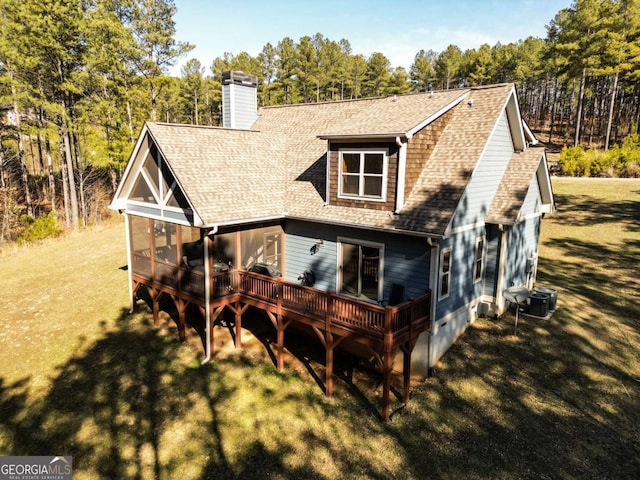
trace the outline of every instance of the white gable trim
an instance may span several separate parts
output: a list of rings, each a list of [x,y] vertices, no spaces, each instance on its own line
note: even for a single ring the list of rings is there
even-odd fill
[[[537,180],[539,185],[541,197],[546,213],[552,213],[556,211],[555,203],[548,166],[546,154],[543,150],[540,163],[536,172]]]
[[[134,164],[142,144],[148,132],[148,125],[145,123],[138,137],[138,139],[129,157],[125,170],[119,183],[112,202],[109,206],[110,209],[117,210],[123,210],[126,206],[126,196],[122,194],[125,187],[125,184],[131,183],[129,180],[131,170],[134,168]]]
[[[170,211],[194,217],[192,226],[201,227],[204,223],[189,199],[185,190],[180,184],[178,178],[149,128],[146,122],[129,159],[127,166],[120,182],[113,200],[109,208],[120,211],[127,211],[127,205],[138,205],[142,207],[158,208],[160,212]],[[142,151],[142,146],[147,137],[156,147],[160,156],[159,161],[165,165],[173,177],[171,184],[167,186],[167,192],[164,192],[164,198],[160,198],[161,192],[157,192],[143,167],[149,155],[150,147]],[[156,202],[155,205],[128,200],[139,175],[146,182]],[[188,208],[182,209],[166,205],[178,187],[181,191],[188,204]],[[175,223],[184,224],[174,217],[166,218],[148,213],[147,216],[154,219],[170,221]],[[142,213],[135,211],[130,211],[136,216]],[[162,178],[159,183],[162,184]],[[162,169],[159,173],[160,177]]]
[[[513,143],[516,151],[523,151],[528,147],[523,126],[523,122],[520,115],[520,111],[516,93],[513,86],[505,107],[509,124]]]

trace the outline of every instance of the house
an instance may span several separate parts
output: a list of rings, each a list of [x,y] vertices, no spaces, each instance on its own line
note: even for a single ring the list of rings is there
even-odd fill
[[[184,318],[189,307],[197,306],[206,318],[205,361],[212,357],[213,324],[226,308],[236,314],[236,345],[240,346],[242,314],[251,306],[265,310],[278,333],[278,365],[281,369],[284,332],[292,324],[306,326],[327,352],[326,392],[331,395],[333,354],[336,347],[358,347],[376,360],[383,373],[383,419],[389,416],[390,375],[396,353],[403,352],[403,401],[407,401],[410,368],[426,371],[434,365],[457,338],[480,315],[500,315],[506,308],[501,292],[512,285],[533,286],[536,274],[539,231],[542,217],[555,209],[545,153],[521,118],[514,85],[509,84],[348,101],[256,108],[256,76],[228,71],[223,80],[223,127],[146,123],[141,132],[111,206],[125,215],[132,305],[140,288],[145,287],[152,299],[156,321],[160,297],[169,296],[177,307],[180,336],[184,339]]]

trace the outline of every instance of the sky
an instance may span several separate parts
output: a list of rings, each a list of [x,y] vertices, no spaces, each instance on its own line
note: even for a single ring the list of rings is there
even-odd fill
[[[463,50],[476,49],[485,43],[492,46],[499,42],[505,44],[525,39],[530,36],[546,38],[546,27],[560,10],[571,6],[572,0],[317,0],[242,0],[238,1],[198,0],[174,0],[178,11],[174,17],[177,40],[191,43],[196,47],[179,61],[169,72],[179,77],[181,65],[191,58],[197,58],[205,68],[205,74],[211,74],[210,67],[214,59],[228,52],[236,55],[244,51],[256,57],[268,42],[274,46],[285,37],[290,37],[297,43],[302,36],[312,36],[318,32],[330,40],[337,41],[344,38],[350,41],[353,54],[363,54],[367,59],[373,52],[382,52],[389,60],[393,68],[401,66],[408,70],[420,49],[441,52],[452,44]]]

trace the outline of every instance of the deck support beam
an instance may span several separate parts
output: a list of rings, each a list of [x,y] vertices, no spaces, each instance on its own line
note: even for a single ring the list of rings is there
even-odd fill
[[[174,302],[176,306],[178,313],[178,332],[180,341],[183,342],[186,340],[186,333],[185,329],[186,317],[186,311],[190,302],[178,298],[174,298]]]
[[[170,294],[178,313],[178,328],[181,342],[185,340],[186,313],[190,304],[196,305],[204,315],[209,317],[207,324],[211,352],[207,352],[208,358],[213,354],[214,323],[227,306],[235,315],[235,331],[231,331],[236,348],[241,348],[242,315],[252,306],[261,309],[267,316],[276,330],[276,356],[275,361],[278,371],[284,371],[285,331],[292,322],[297,321],[310,326],[316,334],[325,348],[325,394],[329,397],[333,395],[334,384],[335,350],[342,341],[349,338],[368,349],[382,371],[382,405],[381,416],[383,421],[390,420],[391,388],[394,358],[399,350],[403,351],[403,371],[402,402],[407,403],[410,396],[411,356],[420,334],[429,328],[430,291],[401,305],[382,307],[346,299],[331,292],[322,293],[311,289],[300,292],[303,287],[276,279],[263,278],[254,274],[234,271],[230,284],[236,287],[210,303],[181,290],[180,284],[177,289],[137,276],[132,281],[132,301],[140,286],[145,285],[152,302],[154,325],[159,326],[160,302],[163,294]]]
[[[333,362],[334,358],[333,351],[334,350],[333,335],[331,325],[333,314],[334,303],[333,298],[333,294],[329,291],[327,301],[327,311],[325,317],[325,347],[326,351],[325,391],[326,396],[331,397],[333,393]]]
[[[408,402],[410,394],[411,363],[411,350],[408,348],[403,348],[403,396],[402,396],[404,405]]]

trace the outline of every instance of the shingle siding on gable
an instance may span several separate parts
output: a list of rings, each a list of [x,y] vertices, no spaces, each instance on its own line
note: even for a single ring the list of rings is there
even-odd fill
[[[338,143],[332,142],[330,146],[330,153],[329,176],[330,180],[329,195],[329,204],[339,206],[365,208],[370,209],[388,211],[393,211],[395,207],[396,197],[398,158],[398,146],[393,142],[382,142]],[[367,149],[374,149],[378,148],[388,150],[389,154],[388,165],[386,198],[385,202],[338,198],[339,186],[339,150],[344,148]]]
[[[491,137],[462,198],[459,203],[452,222],[452,228],[473,224],[484,220],[514,150],[507,118],[506,112],[502,112],[496,129]]]
[[[411,192],[441,134],[447,125],[453,113],[453,109],[447,112],[415,134],[409,141],[407,147],[406,161],[405,188],[404,194],[406,199]]]

